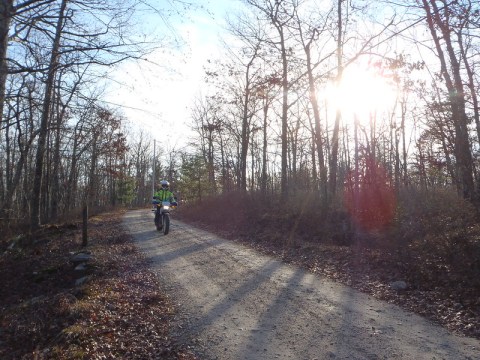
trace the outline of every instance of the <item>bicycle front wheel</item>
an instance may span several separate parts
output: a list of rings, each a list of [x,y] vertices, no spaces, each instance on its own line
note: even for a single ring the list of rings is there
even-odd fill
[[[170,221],[169,214],[164,214],[163,225],[163,231],[164,235],[167,235],[169,233]]]

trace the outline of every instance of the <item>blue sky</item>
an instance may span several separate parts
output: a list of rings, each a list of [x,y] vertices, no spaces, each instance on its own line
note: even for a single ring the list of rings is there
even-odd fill
[[[225,1],[197,1],[198,4],[203,4],[208,11],[197,10],[180,17],[169,18],[170,28],[162,24],[162,20],[154,15],[150,16],[146,24],[159,24],[157,31],[172,34],[172,32],[184,42],[183,46],[173,49],[161,49],[148,56],[149,62],[131,62],[122,64],[114,74],[117,84],[109,87],[106,100],[112,103],[124,105],[123,112],[135,127],[141,128],[150,133],[168,149],[183,147],[190,132],[189,126],[190,120],[190,107],[195,97],[202,91],[203,81],[203,67],[207,59],[219,57],[219,35],[222,31],[222,25],[226,9]],[[235,0],[226,3],[234,4]]]

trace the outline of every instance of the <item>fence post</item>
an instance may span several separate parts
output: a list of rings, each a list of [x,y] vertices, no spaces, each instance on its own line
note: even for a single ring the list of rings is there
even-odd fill
[[[85,247],[88,245],[88,206],[89,205],[85,204],[82,212],[83,217],[82,236],[82,246]]]

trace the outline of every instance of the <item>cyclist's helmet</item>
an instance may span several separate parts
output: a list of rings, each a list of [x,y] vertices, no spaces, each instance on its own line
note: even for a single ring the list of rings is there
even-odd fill
[[[169,187],[169,182],[165,180],[162,180],[160,183],[162,189],[168,189]]]

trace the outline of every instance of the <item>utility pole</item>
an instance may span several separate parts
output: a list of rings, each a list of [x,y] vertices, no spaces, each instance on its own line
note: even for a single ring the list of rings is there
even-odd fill
[[[155,174],[156,170],[155,166],[156,154],[156,141],[154,138],[153,160],[153,167],[152,165],[153,170],[152,175],[152,199],[155,193]]]

